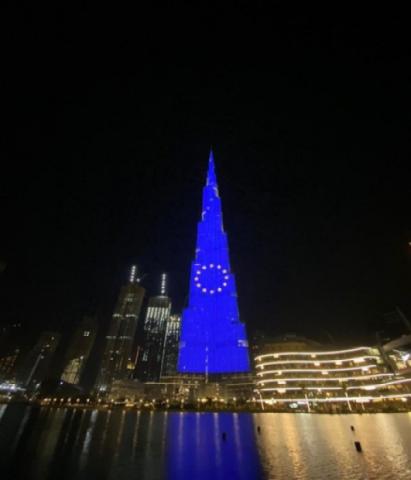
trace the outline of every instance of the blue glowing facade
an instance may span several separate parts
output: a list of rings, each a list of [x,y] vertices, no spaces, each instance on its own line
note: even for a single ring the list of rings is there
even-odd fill
[[[198,224],[196,253],[191,269],[189,303],[183,313],[178,365],[178,372],[185,373],[210,374],[244,372],[249,372],[248,344],[244,324],[240,322],[239,317],[235,279],[230,268],[227,237],[223,227],[221,201],[219,197],[212,152],[210,152],[207,181],[203,191],[202,219]]]

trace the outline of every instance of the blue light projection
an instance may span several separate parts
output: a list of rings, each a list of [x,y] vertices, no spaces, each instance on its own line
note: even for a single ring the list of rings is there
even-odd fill
[[[210,152],[207,181],[203,191],[203,203],[202,220],[198,223],[196,255],[191,268],[189,303],[183,313],[178,365],[178,372],[183,373],[194,373],[205,374],[246,372],[250,371],[248,352],[248,345],[244,324],[240,322],[239,317],[235,279],[230,269],[227,237],[223,227],[221,206],[214,167],[213,153]]]

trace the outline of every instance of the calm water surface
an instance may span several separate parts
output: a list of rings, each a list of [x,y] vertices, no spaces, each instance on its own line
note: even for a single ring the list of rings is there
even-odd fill
[[[39,479],[178,479],[202,480],[209,479],[411,479],[411,414],[339,415],[218,413],[154,413],[116,410],[110,411],[58,409],[45,409],[15,405],[0,405],[0,478]],[[364,453],[357,453],[352,443],[360,439]],[[226,432],[226,441],[222,440],[222,432]],[[355,426],[354,434],[350,429],[350,424]]]

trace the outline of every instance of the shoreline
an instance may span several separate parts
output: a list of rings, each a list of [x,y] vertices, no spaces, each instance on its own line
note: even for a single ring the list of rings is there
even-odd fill
[[[380,414],[411,413],[411,408],[407,409],[373,410],[369,409],[354,411],[312,411],[281,409],[255,409],[251,408],[247,409],[239,408],[235,409],[231,408],[223,409],[211,408],[207,409],[193,408],[173,408],[143,407],[119,405],[83,404],[70,404],[66,403],[60,404],[45,404],[40,402],[0,401],[0,405],[21,405],[27,407],[36,407],[44,409],[60,409],[62,408],[75,410],[106,411],[120,410],[150,413],[158,412],[159,413],[252,413],[250,414],[258,413],[262,414],[267,413],[316,415],[352,415],[375,414]]]

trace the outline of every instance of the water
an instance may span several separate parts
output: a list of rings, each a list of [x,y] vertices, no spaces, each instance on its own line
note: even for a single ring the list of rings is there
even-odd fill
[[[0,478],[33,479],[117,479],[187,479],[191,480],[246,479],[411,479],[411,414],[324,415],[259,413],[155,413],[118,410],[109,411],[58,409],[45,409],[15,405],[0,405]],[[355,452],[354,440],[362,441],[363,453]],[[222,439],[222,432],[226,432],[226,441]],[[356,432],[351,432],[350,425],[354,425]]]

